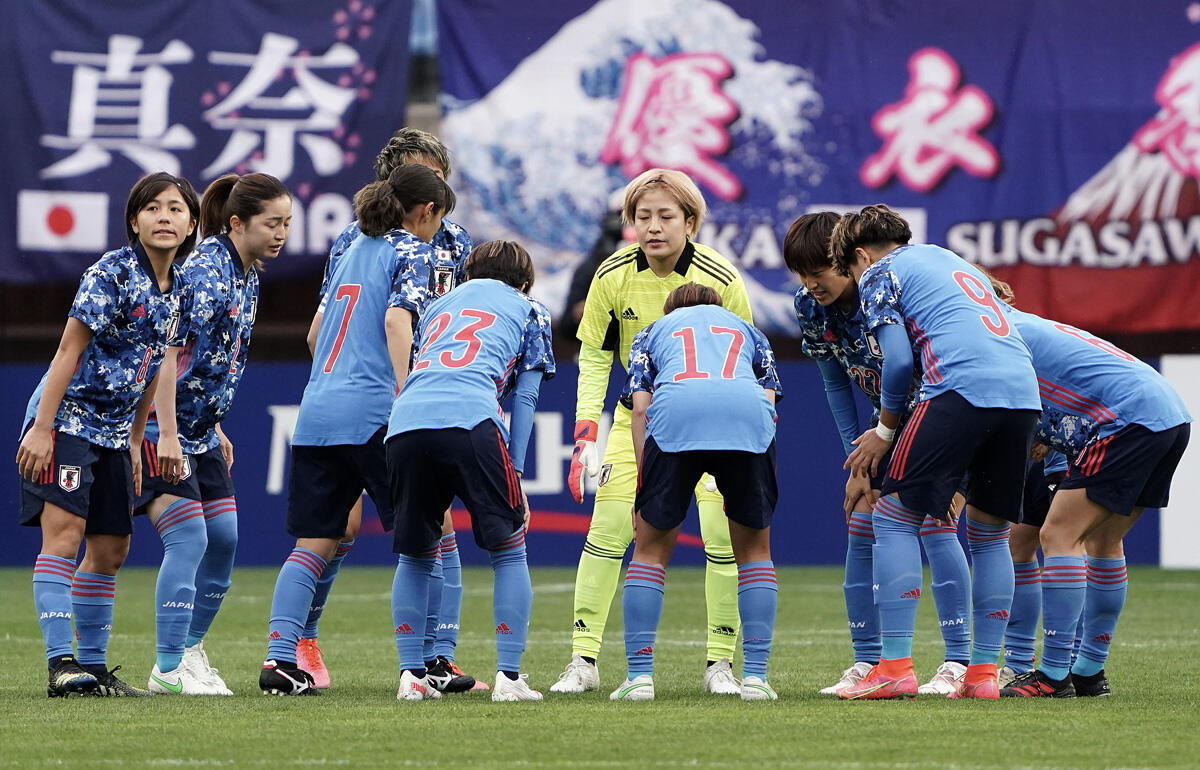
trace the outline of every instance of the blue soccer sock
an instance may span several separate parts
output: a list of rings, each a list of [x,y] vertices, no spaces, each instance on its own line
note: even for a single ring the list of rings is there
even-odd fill
[[[310,639],[319,637],[319,621],[324,609],[334,581],[346,556],[354,546],[355,540],[339,542],[334,554],[327,564],[325,569],[317,583],[312,604],[309,609],[306,625],[302,633],[302,638]]]
[[[443,537],[440,544],[440,551],[442,558],[443,579],[440,618],[437,628],[437,637],[434,650],[436,655],[454,662],[459,630],[463,592],[461,563],[460,556],[456,543],[455,533],[451,532]]]
[[[1069,673],[1076,631],[1085,600],[1087,580],[1083,556],[1047,556],[1044,560],[1042,574],[1043,616],[1043,649],[1042,660],[1038,668],[1052,680],[1063,680]]]
[[[873,586],[873,564],[872,551],[874,543],[874,536],[871,525],[871,513],[853,512],[849,524],[843,590],[855,662],[861,661],[875,664],[879,662],[881,648],[878,611],[875,605]]]
[[[79,664],[99,674],[106,664],[106,649],[112,626],[116,576],[76,571],[72,584],[71,597],[78,651],[77,658]]]
[[[746,562],[738,567],[738,603],[743,639],[743,676],[757,676],[765,680],[768,660],[770,655],[776,616],[778,587],[775,569],[772,561]]]
[[[186,643],[189,647],[199,643],[206,635],[230,588],[238,541],[236,499],[231,497],[204,502],[205,524],[207,532],[208,544],[196,572],[196,601]]]
[[[296,664],[296,649],[308,610],[311,605],[316,583],[323,571],[326,564],[325,560],[310,550],[296,546],[280,570],[275,587],[271,607],[269,642],[267,659]]]
[[[1089,557],[1086,564],[1087,584],[1082,622],[1082,640],[1079,652],[1071,668],[1072,673],[1082,676],[1092,676],[1103,670],[1117,623],[1125,602],[1128,583],[1125,557],[1103,558]]]
[[[523,529],[514,545],[501,550],[490,551],[489,555],[494,572],[493,607],[497,654],[497,670],[513,674],[520,672],[521,660],[527,641],[533,594],[527,563]]]
[[[427,620],[429,589],[436,560],[436,546],[428,551],[417,555],[400,555],[393,581],[391,605],[396,647],[398,652],[400,669],[421,672],[425,671],[425,660],[423,654],[425,625]]]
[[[971,610],[970,592],[972,583],[969,565],[954,524],[927,515],[922,524],[920,540],[929,564],[931,576],[931,588],[939,619],[939,623],[945,647],[944,660],[966,664],[970,655],[971,632],[969,618]]]
[[[996,664],[1000,656],[1011,609],[1014,590],[1014,570],[1009,547],[1009,535],[1011,527],[1008,523],[993,524],[967,519],[967,535],[974,568],[972,579],[973,632],[970,659],[970,664]]]
[[[1016,673],[1024,673],[1034,668],[1036,633],[1041,614],[1042,600],[1041,571],[1036,558],[1029,562],[1014,563],[1014,574],[1015,586],[1012,607],[1005,635],[1005,664]]]
[[[665,568],[646,563],[631,561],[627,569],[623,590],[622,601],[625,629],[625,645],[628,668],[628,680],[641,675],[653,675],[654,644],[662,610],[665,587]]]
[[[922,579],[919,538],[919,530],[925,515],[904,507],[895,497],[881,497],[874,508],[872,522],[875,535],[874,558],[874,582],[878,587],[876,595],[880,618],[882,650],[880,659],[893,660],[911,657],[913,635]]]
[[[424,625],[422,652],[423,660],[431,663],[435,657],[434,649],[436,640],[436,631],[440,616],[442,590],[444,579],[441,558],[439,554],[435,559],[433,570],[430,576],[428,592],[427,613]]]
[[[204,510],[200,501],[180,498],[165,509],[153,523],[163,543],[164,554],[157,578],[155,592],[156,614],[156,664],[160,672],[174,671],[182,660],[186,638],[192,619],[196,594],[196,572],[207,546],[207,532],[204,521]]]
[[[34,604],[43,636],[47,658],[52,660],[73,654],[74,632],[72,622],[72,609],[71,588],[76,567],[75,560],[47,554],[39,554],[36,559],[33,574],[33,586]]]

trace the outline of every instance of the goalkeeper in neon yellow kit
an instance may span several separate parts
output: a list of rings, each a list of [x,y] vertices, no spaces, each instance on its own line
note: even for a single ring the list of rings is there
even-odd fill
[[[602,462],[596,446],[598,425],[614,355],[625,368],[635,334],[663,315],[663,304],[671,290],[692,281],[715,288],[727,309],[752,323],[746,288],[736,268],[716,251],[692,242],[707,209],[697,185],[682,172],[651,168],[626,186],[622,214],[637,232],[637,243],[619,250],[600,264],[590,286],[578,334],[581,343],[574,447],[568,483],[576,502],[583,502],[583,473],[599,477],[592,518],[577,573],[574,600],[572,659],[550,691],[567,693],[598,690],[599,678],[596,663],[610,606],[620,577],[621,562],[633,537],[631,512],[635,496],[637,469],[633,451],[630,407],[617,404]],[[696,494],[706,558],[705,592],[708,610],[706,692],[739,695],[741,689],[730,668],[738,631],[737,574],[722,500],[709,476],[697,485]]]

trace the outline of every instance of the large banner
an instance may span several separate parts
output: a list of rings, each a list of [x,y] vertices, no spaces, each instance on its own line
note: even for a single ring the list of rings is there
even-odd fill
[[[224,173],[259,171],[279,177],[294,193],[292,232],[283,257],[271,265],[273,275],[318,274],[332,241],[353,216],[352,195],[372,178],[375,152],[404,121],[411,3],[407,0],[343,0],[313,4],[280,0],[118,0],[0,0],[0,41],[7,52],[0,83],[7,107],[0,129],[0,165],[7,175],[0,193],[0,280],[8,283],[73,282],[102,252],[125,243],[124,196],[139,176],[161,170],[185,176],[202,192],[209,181]]]
[[[773,558],[779,564],[838,564],[844,560],[847,527],[841,509],[846,475],[841,466],[844,456],[816,366],[807,361],[782,361],[778,370],[787,396],[780,402],[777,443],[779,498],[771,533]],[[239,523],[238,564],[280,566],[295,543],[285,532],[291,437],[310,366],[300,363],[255,363],[252,359],[224,427],[234,445],[233,479],[236,485]],[[595,485],[588,479],[584,504],[576,504],[567,489],[566,476],[573,448],[576,366],[563,361],[555,378],[542,386],[522,482],[532,509],[532,530],[527,541],[531,564],[572,566],[578,563],[590,519]],[[25,404],[46,368],[44,364],[0,365],[0,447],[14,456]],[[0,541],[0,565],[31,566],[40,542],[40,529],[17,526],[19,480],[11,469],[0,481],[0,509],[10,517]],[[394,564],[390,535],[385,533],[369,500],[351,563]],[[1159,515],[1148,511],[1124,541],[1129,563],[1159,564]],[[144,516],[136,518],[129,564],[158,565],[162,555],[162,543]],[[671,563],[697,566],[705,563],[694,505],[685,523]],[[488,565],[487,553],[474,546],[467,514],[455,500],[454,516],[465,563]],[[612,377],[608,402],[613,403],[620,378]],[[610,416],[602,418],[600,437],[606,437]],[[870,415],[869,407],[860,401],[859,415]],[[1179,512],[1192,516],[1184,497]]]
[[[748,282],[758,324],[775,333],[797,332],[780,242],[799,213],[885,202],[907,215],[917,240],[942,244],[1012,282],[1022,308],[1101,333],[1200,329],[1200,195],[1200,3],[1177,0],[1132,4],[1119,0],[1079,3],[1015,0],[999,3],[935,0],[831,0],[790,3],[702,0],[567,0],[527,3],[439,0],[441,69],[446,111],[441,134],[455,154],[459,212],[477,241],[503,235],[523,240],[539,258],[539,295],[559,311],[571,274],[595,241],[611,194],[644,169],[661,166],[683,169],[702,185],[711,211],[699,239],[737,262]]]

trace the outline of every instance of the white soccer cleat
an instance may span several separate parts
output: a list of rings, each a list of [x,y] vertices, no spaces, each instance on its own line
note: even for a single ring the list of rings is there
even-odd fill
[[[751,675],[743,678],[740,690],[741,699],[745,701],[758,701],[762,700],[773,701],[778,700],[778,695],[765,680],[757,676]]]
[[[554,684],[550,687],[550,691],[556,693],[578,693],[599,690],[599,678],[597,665],[589,662],[578,655],[572,655],[572,659]]]
[[[418,678],[406,669],[402,674],[399,688],[397,694],[397,700],[406,701],[416,701],[434,699],[440,699],[443,695],[423,676]]]
[[[157,695],[221,696],[227,694],[195,676],[191,670],[181,665],[173,671],[161,672],[156,664],[149,677],[148,686],[149,691]]]
[[[491,697],[493,702],[539,701],[544,699],[541,693],[529,687],[526,674],[521,674],[516,681],[509,679],[502,671],[497,673]]]
[[[828,687],[819,690],[819,694],[826,695],[836,695],[845,689],[858,684],[866,677],[874,664],[860,661],[844,671],[842,677],[834,684]]]
[[[1011,666],[1005,665],[998,670],[998,688],[1003,689],[1009,687],[1019,674],[1020,672],[1015,671]]]
[[[204,682],[219,695],[232,696],[232,692],[220,676],[217,669],[210,664],[202,640],[195,645],[186,648],[181,663],[181,668],[186,668],[192,673],[194,677]]]
[[[738,695],[742,694],[742,688],[733,673],[730,660],[725,657],[707,667],[704,676],[704,687],[705,691],[712,694],[727,695]]]
[[[958,692],[959,687],[967,668],[956,661],[945,661],[937,670],[931,679],[926,683],[919,686],[917,694],[934,695],[947,695]]]
[[[610,701],[652,701],[654,697],[654,684],[651,676],[643,674],[635,677],[631,680],[627,680],[619,687],[610,694]]]

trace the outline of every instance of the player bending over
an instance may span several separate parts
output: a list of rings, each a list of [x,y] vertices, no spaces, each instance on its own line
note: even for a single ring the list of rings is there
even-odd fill
[[[653,669],[655,637],[662,610],[667,566],[694,490],[703,473],[711,473],[724,496],[731,543],[738,567],[738,607],[743,633],[743,675],[739,692],[743,700],[774,700],[778,697],[765,679],[777,605],[776,574],[769,550],[770,523],[778,495],[775,474],[775,403],[782,394],[768,340],[753,326],[722,307],[720,295],[711,287],[689,282],[671,292],[663,309],[666,314],[638,334],[632,345],[628,381],[622,399],[632,402],[632,432],[639,482],[634,507],[634,553],[626,573],[622,600],[628,677],[610,696],[612,700],[644,701],[654,699]]]
[[[387,465],[395,522],[394,551],[400,555],[393,585],[392,611],[401,675],[398,700],[422,700],[442,697],[427,677],[429,667],[436,664],[425,651],[423,638],[444,514],[454,497],[460,498],[470,514],[476,543],[488,552],[494,571],[493,605],[498,668],[491,699],[498,702],[542,700],[541,693],[531,689],[520,672],[533,596],[524,547],[530,509],[519,482],[541,382],[554,374],[550,316],[545,307],[525,294],[535,280],[532,263],[523,247],[508,241],[491,241],[475,248],[466,262],[467,283],[429,305],[420,327],[420,349],[411,374],[392,408],[387,441]],[[500,402],[515,390],[510,429],[505,426]]]

